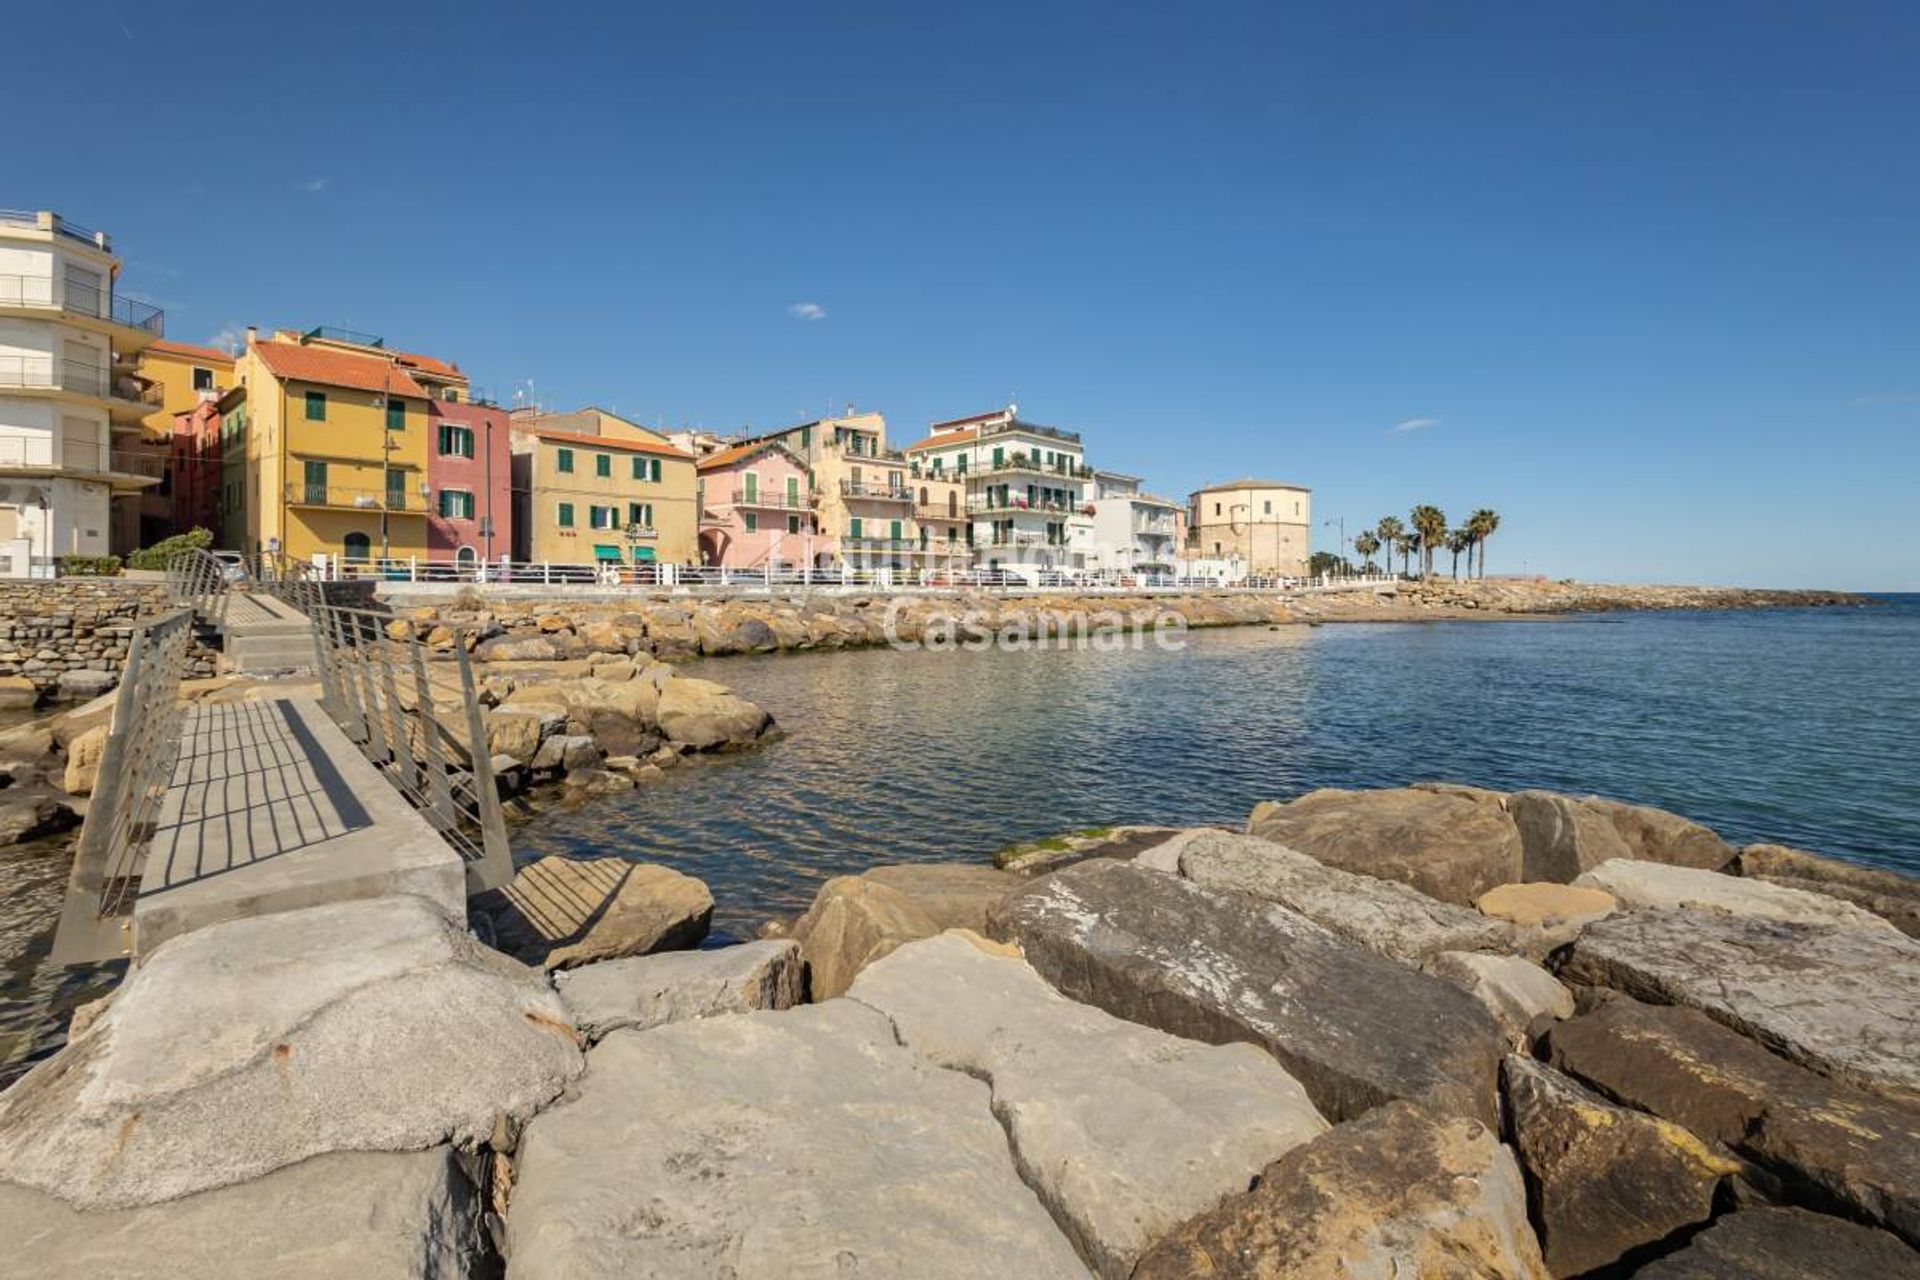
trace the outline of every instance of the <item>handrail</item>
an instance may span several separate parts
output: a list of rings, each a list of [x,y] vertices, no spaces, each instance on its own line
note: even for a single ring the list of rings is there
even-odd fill
[[[194,614],[217,629],[224,628],[232,584],[227,564],[203,550],[195,549],[177,553],[169,559],[166,572],[170,595],[176,605],[188,607]]]
[[[182,705],[179,696],[191,634],[192,610],[181,608],[136,627],[130,639],[110,725],[82,828],[52,953],[53,963],[67,965],[111,959],[130,954],[133,944],[133,908],[162,800],[170,784],[179,752]]]

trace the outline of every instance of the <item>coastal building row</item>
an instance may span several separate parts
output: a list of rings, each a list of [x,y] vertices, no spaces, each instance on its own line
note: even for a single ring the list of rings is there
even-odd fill
[[[755,435],[657,431],[593,406],[569,413],[497,406],[451,360],[390,347],[381,336],[326,327],[248,333],[235,352],[167,340],[161,311],[117,291],[120,264],[107,237],[48,213],[0,213],[0,576],[50,572],[64,562],[133,550],[194,526],[211,529],[219,546],[253,556],[470,565],[502,562],[886,570],[902,580],[944,580],[967,571],[1208,574],[1305,573],[1312,497],[1304,487],[1250,478],[1204,488],[1182,504],[1144,490],[1140,477],[1095,468],[1080,433],[1023,418],[1014,406],[932,424],[924,438],[896,448],[881,413],[853,411]]]

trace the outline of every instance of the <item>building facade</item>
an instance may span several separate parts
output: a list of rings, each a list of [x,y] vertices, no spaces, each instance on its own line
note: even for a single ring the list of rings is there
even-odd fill
[[[1091,531],[1087,489],[1092,478],[1078,433],[1023,421],[1012,408],[934,424],[928,437],[905,450],[926,477],[958,483],[964,490],[976,566],[1028,574],[1043,570],[1085,568]]]
[[[1311,491],[1304,487],[1276,481],[1243,478],[1197,490],[1188,498],[1188,556],[1205,561],[1228,561],[1241,566],[1244,574],[1261,575],[1306,576],[1310,553]]]
[[[805,460],[776,440],[757,440],[712,452],[697,462],[700,490],[700,560],[703,565],[731,568],[791,569],[829,562],[837,552],[836,541],[817,526],[811,477]]]
[[[780,442],[806,463],[813,483],[817,527],[835,549],[814,554],[814,567],[839,567],[866,571],[883,570],[907,576],[928,560],[919,550],[911,459],[887,445],[885,417],[878,413],[856,413],[850,409],[846,415],[804,423],[756,438]]]
[[[495,405],[443,397],[427,401],[428,450],[427,457],[428,509],[427,520],[427,554],[431,561],[471,566],[478,561],[496,562],[513,549],[512,442],[508,413]]]
[[[179,493],[183,485],[195,490],[189,506],[202,511],[201,496],[209,491],[217,495],[219,479],[206,473],[209,458],[217,469],[218,452],[183,448],[178,434],[184,418],[202,405],[216,400],[236,386],[235,355],[215,348],[160,340],[150,343],[138,356],[138,371],[159,396],[159,408],[142,419],[138,451],[166,460],[161,482],[121,508],[116,520],[115,545],[129,549],[152,544],[187,526],[178,525]],[[218,429],[218,416],[203,416],[197,423],[199,429]],[[174,463],[202,468],[192,475],[179,474]],[[216,525],[200,524],[210,530],[218,532]]]
[[[200,528],[215,534],[217,546],[227,547],[225,539],[229,492],[223,451],[228,418],[244,400],[244,393],[235,385],[214,398],[205,399],[177,414],[168,447],[167,472],[169,534]],[[142,546],[159,541],[142,530]]]
[[[1173,572],[1179,549],[1176,524],[1182,508],[1179,503],[1142,491],[1140,478],[1099,470],[1093,479],[1093,539],[1096,559],[1088,565],[1110,573],[1145,574]]]
[[[160,309],[116,294],[120,263],[106,234],[83,229],[53,213],[0,211],[0,576],[49,576],[64,558],[110,554],[117,508],[125,508],[120,520],[137,529],[139,494],[161,483],[165,451],[140,451],[141,421],[159,408],[159,393],[139,375],[133,359],[165,332]]]
[[[511,416],[515,559],[576,565],[592,562],[698,564],[697,480],[694,457],[672,445],[660,434],[595,408],[562,415],[516,410]]]

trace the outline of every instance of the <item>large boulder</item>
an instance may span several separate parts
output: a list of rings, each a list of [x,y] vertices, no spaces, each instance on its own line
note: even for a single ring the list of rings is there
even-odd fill
[[[1265,1170],[1256,1187],[1187,1222],[1140,1261],[1133,1280],[1343,1280],[1350,1277],[1457,1277],[1475,1280],[1543,1280],[1548,1274],[1528,1221],[1525,1188],[1512,1156],[1485,1126],[1463,1117],[1441,1115],[1409,1103],[1393,1103],[1297,1148]]]
[[[986,1084],[925,1064],[897,1043],[887,1017],[850,1000],[780,1012],[726,1015],[612,1034],[593,1049],[576,1097],[537,1116],[522,1135],[506,1228],[515,1280],[595,1280],[604,1277],[704,1280],[719,1275],[755,1280],[802,1275],[1051,1278],[1085,1274],[1072,1249],[1017,1173],[1003,1131],[991,1114]]]
[[[489,709],[485,715],[485,727],[489,752],[493,755],[505,755],[522,764],[530,764],[540,749],[547,715],[536,707],[507,705]]]
[[[557,973],[555,985],[581,1031],[595,1040],[618,1028],[644,1029],[687,1019],[727,1013],[787,1009],[804,998],[804,971],[797,944],[789,940],[753,942],[710,950],[672,952],[602,961]]]
[[[0,676],[0,710],[24,710],[33,708],[40,699],[40,688],[31,680],[23,675]]]
[[[418,1150],[442,1142],[477,1143],[491,1134],[498,1114],[524,1118],[559,1092],[581,1069],[582,1057],[564,1007],[539,974],[483,947],[422,898],[398,896],[328,905],[212,925],[161,944],[127,976],[111,1003],[62,1049],[0,1096],[0,1181],[39,1189],[84,1208],[139,1206],[236,1183],[332,1150]]]
[[[1518,829],[1500,802],[1461,793],[1404,788],[1369,791],[1315,790],[1287,804],[1262,803],[1252,811],[1247,833],[1290,847],[1330,866],[1407,884],[1436,899],[1465,907],[1493,886],[1521,879],[1521,844]]]
[[[1677,1251],[1652,1261],[1633,1274],[1639,1280],[1920,1280],[1920,1256],[1883,1231],[1793,1208],[1764,1207],[1747,1209],[1724,1216]]]
[[[991,908],[1024,885],[1021,877],[983,865],[966,863],[910,863],[876,866],[863,873],[861,879],[902,892],[943,929],[960,928],[983,931]]]
[[[480,1251],[477,1200],[450,1147],[405,1153],[339,1153],[322,1155],[240,1184],[140,1208],[81,1212],[46,1194],[0,1185],[0,1236],[6,1239],[8,1273],[46,1280],[177,1280],[181,1277],[272,1276],[280,1280],[331,1280],[343,1276],[444,1280],[468,1274],[470,1260]]]
[[[1908,936],[1920,938],[1920,879],[1775,844],[1754,844],[1743,849],[1734,863],[1739,876],[1824,894],[1850,902],[1887,919]]]
[[[1642,861],[1616,859],[1599,865],[1581,875],[1574,884],[1610,893],[1623,908],[1709,911],[1800,923],[1895,932],[1893,925],[1876,914],[1830,896],[1715,872]]]
[[[716,682],[678,675],[666,681],[659,694],[657,712],[660,729],[668,740],[700,751],[755,742],[771,725],[771,717],[762,709]]]
[[[1910,1101],[1920,1097],[1920,943],[1893,930],[1839,929],[1712,912],[1648,910],[1615,915],[1586,929],[1559,970],[1563,980],[1613,988],[1642,1000],[1693,1007],[1804,1065]]]
[[[1523,790],[1507,796],[1507,808],[1518,829],[1522,844],[1522,878],[1526,880],[1566,884],[1585,870],[1605,860],[1630,856],[1630,851],[1608,815],[1574,797],[1542,790]]]
[[[470,910],[487,918],[497,947],[529,963],[559,969],[609,959],[693,947],[706,935],[715,904],[703,882],[659,864],[639,863],[612,856],[582,860],[550,855],[520,869],[506,887],[475,896]]]
[[[586,727],[602,749],[609,755],[645,755],[663,742],[659,719],[660,687],[653,679],[610,680],[597,676],[566,684],[562,693],[573,716]]]
[[[1582,802],[1609,817],[1627,848],[1626,856],[1637,860],[1712,871],[1724,870],[1734,858],[1736,850],[1706,826],[1665,810],[1588,795]]]
[[[1018,1167],[1096,1273],[1107,1280],[1126,1280],[1142,1253],[1179,1224],[1241,1190],[1270,1162],[1328,1128],[1300,1085],[1267,1054],[1249,1045],[1213,1046],[1182,1040],[1064,999],[1015,954],[961,930],[905,945],[860,974],[848,996],[887,1014],[901,1043],[934,1065],[959,1071],[990,1085],[994,1113],[1006,1129]]]
[[[1530,1190],[1545,1261],[1554,1277],[1574,1276],[1619,1262],[1626,1255],[1709,1218],[1721,1179],[1740,1171],[1739,1163],[1711,1151],[1699,1138],[1677,1124],[1616,1106],[1531,1058],[1511,1056],[1502,1071],[1516,1150]]]
[[[930,937],[948,928],[985,929],[989,909],[1026,883],[1017,876],[981,865],[928,863],[875,867],[856,877],[837,877],[826,882],[789,934],[800,943],[807,965],[812,999],[819,1001],[843,994],[861,969],[909,941]]]
[[[1441,951],[1501,950],[1512,941],[1509,929],[1471,909],[1436,900],[1401,883],[1327,867],[1311,857],[1271,841],[1238,834],[1207,831],[1185,841],[1177,862],[1182,875],[1209,889],[1239,893],[1291,909],[1352,942],[1415,966]]]
[[[1920,1111],[1828,1078],[1790,1062],[1694,1010],[1618,998],[1552,1029],[1547,1039],[1550,1059],[1558,1068],[1621,1103],[1675,1122],[1748,1158],[1803,1202],[1880,1223],[1920,1247]]]
[[[996,937],[1017,942],[1032,965],[1067,996],[1181,1037],[1216,1043],[1248,1042],[1266,1048],[1294,1075],[1328,1119],[1344,1121],[1393,1099],[1423,1100],[1443,1111],[1493,1121],[1502,1035],[1474,998],[1451,985],[1354,945],[1292,911],[1120,861],[1095,860],[1068,868],[1034,883],[996,907],[989,924]]]
[[[1523,1046],[1554,1020],[1571,1017],[1576,1007],[1573,995],[1551,973],[1524,957],[1448,951],[1432,956],[1425,965],[1428,972],[1455,984],[1476,998],[1502,1029],[1511,1045]]]
[[[473,651],[474,660],[481,662],[533,661],[547,662],[557,660],[563,656],[562,646],[545,636],[518,637],[502,635],[480,642]]]
[[[75,738],[68,748],[63,778],[63,789],[72,795],[89,795],[93,790],[109,733],[105,724],[92,727]]]

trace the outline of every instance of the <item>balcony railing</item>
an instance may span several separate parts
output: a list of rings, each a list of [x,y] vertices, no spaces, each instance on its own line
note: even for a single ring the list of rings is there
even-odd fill
[[[840,483],[840,491],[842,496],[912,503],[914,496],[910,488],[870,484],[843,479]]]
[[[110,240],[105,234],[82,226],[57,215],[50,215],[54,232],[103,251],[110,251]],[[0,223],[37,229],[42,226],[41,215],[38,211],[7,210],[0,209]]]
[[[971,508],[962,509],[957,505],[950,509],[946,503],[915,503],[915,518],[922,520],[964,520]]]
[[[1094,473],[1092,468],[1074,463],[1058,463],[1050,464],[1026,454],[1012,454],[997,462],[989,460],[982,464],[974,475],[988,475],[1008,473],[1036,474],[1074,479],[1091,479]]]
[[[1077,445],[1083,440],[1079,433],[1062,429],[1017,420],[985,427],[980,434],[984,438],[1011,433],[1026,433]]]
[[[74,315],[103,320],[164,337],[164,311],[157,306],[113,294],[109,288],[89,288],[66,281],[61,281],[57,299],[54,279],[50,277],[0,274],[0,306],[55,310]]]
[[[794,511],[804,511],[809,509],[809,501],[805,495],[763,491],[749,494],[746,489],[733,489],[731,501],[733,505]]]
[[[1091,515],[1094,509],[1089,505],[1080,503],[1045,500],[1027,500],[1024,495],[1012,496],[1002,503],[983,495],[973,495],[968,498],[967,508],[970,513],[1000,513],[1015,514],[1031,512],[1052,515]]]
[[[397,512],[415,509],[406,491],[352,488],[323,484],[292,483],[286,486],[285,499],[289,504],[296,505]]]

